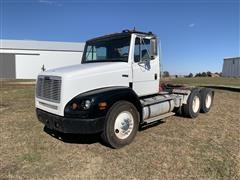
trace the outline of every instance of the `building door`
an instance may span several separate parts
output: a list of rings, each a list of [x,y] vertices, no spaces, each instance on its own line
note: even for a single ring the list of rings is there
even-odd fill
[[[0,53],[0,79],[14,79],[16,78],[16,74],[15,59],[15,54]]]

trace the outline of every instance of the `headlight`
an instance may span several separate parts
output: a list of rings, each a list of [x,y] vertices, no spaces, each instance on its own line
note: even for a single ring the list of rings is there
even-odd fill
[[[71,109],[74,110],[86,110],[90,109],[91,106],[94,101],[94,99],[89,100],[88,98],[87,100],[83,100],[79,102],[73,102],[70,106]]]
[[[91,107],[91,101],[89,100],[84,100],[83,102],[82,100],[81,107],[82,109],[87,110]]]

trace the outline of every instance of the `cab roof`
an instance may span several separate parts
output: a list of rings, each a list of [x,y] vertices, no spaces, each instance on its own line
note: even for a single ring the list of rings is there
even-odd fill
[[[157,37],[151,32],[144,32],[133,30],[123,30],[122,32],[109,34],[102,36],[94,38],[88,40],[87,42],[94,41],[98,41],[102,40],[101,41],[105,39],[111,39],[122,38],[130,36],[132,34],[151,35],[149,36]]]

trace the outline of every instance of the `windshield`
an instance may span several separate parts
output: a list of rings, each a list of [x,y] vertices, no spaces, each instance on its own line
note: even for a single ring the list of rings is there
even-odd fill
[[[128,60],[129,51],[130,43],[130,36],[127,37],[115,38],[94,41],[87,42],[86,45],[83,55],[82,63],[101,62],[127,62]]]

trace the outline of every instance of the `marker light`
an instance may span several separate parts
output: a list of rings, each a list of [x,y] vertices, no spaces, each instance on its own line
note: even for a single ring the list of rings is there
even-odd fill
[[[98,105],[100,110],[103,110],[107,108],[107,103],[105,102],[100,102]]]
[[[71,107],[73,110],[76,110],[78,106],[76,103],[73,103]]]

